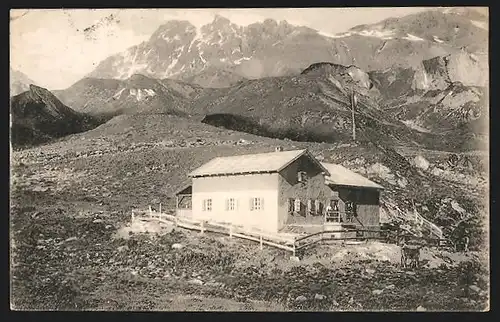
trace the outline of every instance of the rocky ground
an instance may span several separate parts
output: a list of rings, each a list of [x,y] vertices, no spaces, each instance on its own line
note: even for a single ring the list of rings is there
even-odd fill
[[[327,245],[306,251],[299,262],[290,260],[290,254],[269,247],[260,252],[257,244],[208,233],[202,234],[170,227],[139,226],[126,227],[127,223],[108,211],[100,211],[71,217],[68,212],[47,208],[40,212],[26,208],[15,208],[12,217],[13,251],[12,266],[13,308],[34,310],[289,310],[484,310],[487,306],[488,290],[487,273],[480,263],[485,260],[477,254],[455,254],[429,249],[423,251],[421,270],[404,270],[399,267],[397,246],[375,242],[358,245]]]

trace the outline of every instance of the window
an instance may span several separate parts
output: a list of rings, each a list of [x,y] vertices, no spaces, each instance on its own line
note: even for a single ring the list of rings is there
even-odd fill
[[[228,198],[230,199],[226,199],[226,205],[225,210],[228,211],[234,211],[236,208],[236,200],[233,198]]]
[[[300,199],[295,199],[294,202],[294,212],[300,213],[301,209],[301,204]]]
[[[316,214],[321,215],[322,213],[322,209],[321,205],[322,206],[319,200],[315,200],[314,202],[315,206],[314,205],[316,213]]]
[[[264,199],[262,198],[251,198],[250,201],[250,209],[251,211],[258,210],[263,210],[264,204]]]
[[[305,171],[299,171],[297,175],[297,178],[298,182],[304,182],[308,179],[306,177],[307,175]]]
[[[313,200],[309,199],[308,202],[307,207],[308,205],[308,213],[312,215],[317,215],[318,213],[318,200]]]
[[[204,201],[203,199],[202,211],[212,211],[212,199],[205,199]]]
[[[294,200],[293,198],[289,198],[288,205],[288,213],[293,213],[294,209]]]

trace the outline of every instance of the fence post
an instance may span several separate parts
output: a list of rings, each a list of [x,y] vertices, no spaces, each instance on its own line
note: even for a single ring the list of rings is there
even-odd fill
[[[233,225],[230,225],[229,230],[229,237],[232,238],[233,236]]]
[[[261,234],[260,237],[260,250],[263,250],[263,239]]]
[[[293,253],[293,257],[296,257],[296,242],[294,239],[293,246],[293,251],[292,249]]]
[[[152,218],[152,210],[151,206],[149,206],[149,210],[150,218]]]
[[[204,232],[204,222],[202,219],[201,224],[201,234],[205,233]]]
[[[131,223],[133,223],[135,218],[134,217],[134,213],[132,210],[131,215]]]
[[[162,206],[161,201],[159,205],[159,211],[161,217],[162,210]]]
[[[178,225],[178,218],[176,217],[174,217],[174,226],[177,227]]]

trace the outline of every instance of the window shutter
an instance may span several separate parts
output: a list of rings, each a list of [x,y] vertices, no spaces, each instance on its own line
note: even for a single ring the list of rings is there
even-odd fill
[[[205,211],[206,209],[206,201],[204,200],[202,200],[202,211]]]
[[[264,198],[261,198],[260,200],[261,206],[261,210],[264,210]]]
[[[229,199],[226,199],[225,202],[225,210],[228,211],[229,209]]]
[[[254,207],[253,198],[251,198],[249,199],[250,203],[249,206],[251,211],[255,210],[254,209]]]

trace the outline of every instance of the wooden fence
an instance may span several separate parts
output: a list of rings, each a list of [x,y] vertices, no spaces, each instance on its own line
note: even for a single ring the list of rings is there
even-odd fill
[[[415,215],[414,220],[419,226],[423,227],[428,231],[432,238],[433,235],[434,236],[438,239],[443,239],[443,234],[442,229],[419,214],[415,211]]]
[[[288,236],[281,234],[275,234],[249,228],[227,224],[204,221],[181,217],[154,211],[150,207],[149,211],[136,212],[132,211],[132,221],[137,219],[142,220],[154,220],[160,222],[172,224],[176,227],[181,227],[187,229],[200,231],[201,233],[208,232],[219,233],[233,237],[249,240],[259,243],[261,249],[265,245],[289,251],[296,257],[297,252],[313,245],[329,241],[362,240],[378,240],[385,239],[381,237],[358,236],[354,237],[333,237],[331,236],[339,233],[356,232],[365,232],[380,233],[380,230],[358,229],[350,229],[326,230],[302,236]]]

